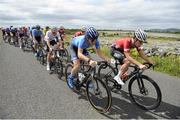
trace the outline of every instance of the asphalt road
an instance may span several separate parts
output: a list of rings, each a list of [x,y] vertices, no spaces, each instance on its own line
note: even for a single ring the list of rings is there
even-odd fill
[[[113,104],[111,109],[109,113],[104,114],[100,114],[91,107],[85,96],[74,93],[69,89],[64,81],[59,79],[56,75],[47,73],[45,66],[40,65],[31,52],[23,52],[18,48],[2,42],[0,39],[0,119],[6,118],[7,119],[11,119],[15,118],[20,119],[57,119],[55,118],[64,119],[104,119],[119,119],[160,119],[167,119],[180,118],[180,78],[174,77],[164,74],[148,70],[145,73],[153,78],[158,84],[161,90],[162,94],[162,103],[156,110],[148,111],[141,110],[140,108],[130,102],[130,99],[127,90],[127,84],[123,86],[122,91],[116,93],[112,93],[113,99]]]

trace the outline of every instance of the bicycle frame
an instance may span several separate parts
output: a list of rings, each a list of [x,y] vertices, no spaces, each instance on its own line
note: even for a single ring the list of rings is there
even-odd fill
[[[85,76],[85,78],[83,78],[82,82],[75,87],[81,88],[82,87],[86,87],[84,85],[87,81],[90,76],[93,78],[94,78],[96,69],[96,67],[91,67],[88,71],[84,71],[80,70],[79,72],[83,73]],[[77,81],[78,82],[80,82],[78,78]]]

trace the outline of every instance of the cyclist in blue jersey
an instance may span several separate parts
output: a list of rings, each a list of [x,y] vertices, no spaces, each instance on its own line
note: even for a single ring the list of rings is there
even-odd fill
[[[95,48],[94,48],[98,56],[105,60],[106,61],[110,62],[111,60],[111,59],[105,56],[100,49],[100,44],[98,39],[99,35],[99,34],[95,28],[91,27],[89,27],[86,31],[85,35],[73,38],[72,41],[70,48],[71,57],[74,65],[71,71],[71,73],[68,77],[68,85],[71,89],[74,88],[74,82],[75,76],[80,67],[80,60],[82,60],[86,62],[88,62],[89,65],[93,67],[95,66],[96,61],[92,60],[92,59],[89,54],[87,50],[86,49],[90,47],[95,46]]]
[[[36,29],[33,29],[32,32],[32,37],[34,45],[33,47],[34,47],[35,52],[35,56],[37,56],[37,44],[42,45],[43,35],[43,33],[40,28],[42,28],[38,25],[36,25]]]

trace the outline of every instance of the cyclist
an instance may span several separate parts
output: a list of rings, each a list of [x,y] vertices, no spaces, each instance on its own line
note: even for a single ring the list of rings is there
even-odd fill
[[[30,37],[33,38],[32,33],[33,29],[37,28],[34,26],[32,26],[30,30]]]
[[[15,44],[15,42],[18,42],[18,33],[17,28],[11,28],[11,35],[13,44]]]
[[[6,28],[5,30],[6,34],[6,40],[7,38],[6,42],[8,40],[9,43],[10,41],[11,36],[10,33],[10,28]]]
[[[92,60],[89,54],[86,49],[90,47],[95,46],[95,50],[98,55],[99,56],[103,59],[107,61],[110,61],[111,59],[105,56],[100,49],[100,44],[98,38],[99,34],[95,28],[91,27],[89,27],[86,32],[85,35],[73,38],[71,43],[70,50],[72,60],[74,65],[71,71],[71,73],[68,77],[68,86],[73,89],[74,87],[74,82],[75,76],[77,72],[80,67],[80,60],[82,60],[89,63],[90,66],[94,66],[96,62],[97,61]]]
[[[50,30],[49,26],[46,26],[44,30],[43,29],[43,34],[46,35],[46,32]]]
[[[61,25],[58,31],[60,35],[61,40],[60,44],[61,42],[60,48],[63,49],[64,49],[64,42],[66,39],[65,28],[62,26]]]
[[[40,45],[42,45],[43,35],[42,30],[41,32],[41,27],[38,25],[36,25],[36,28],[32,30],[32,37],[34,45],[33,47],[34,47],[35,52],[35,56],[38,56],[37,53],[38,52],[37,47],[38,43]]]
[[[147,67],[136,60],[131,56],[130,51],[132,48],[136,48],[141,58],[142,58],[146,61],[152,64],[154,64],[154,61],[150,60],[144,53],[141,46],[142,46],[143,43],[147,43],[147,35],[143,30],[139,29],[137,29],[134,33],[134,37],[132,38],[125,38],[115,41],[115,42],[111,47],[111,55],[116,59],[118,59],[122,66],[119,68],[119,72],[118,73],[114,78],[117,82],[118,84],[123,85],[124,85],[125,80],[123,81],[122,79],[125,74],[127,75],[128,68],[130,64],[131,63],[132,63],[139,66],[140,69],[146,69]]]
[[[52,50],[55,48],[58,48],[56,49],[60,48],[60,42],[61,38],[59,33],[58,32],[57,28],[53,27],[55,28],[50,29],[52,30],[47,31],[46,35],[45,36],[45,40],[47,43],[47,53],[48,51],[47,60],[47,69],[49,72],[50,69],[51,55]]]
[[[4,41],[5,39],[5,35],[6,31],[5,33],[5,28],[2,28],[2,36]]]
[[[73,37],[73,38],[78,36],[85,35],[86,29],[86,27],[82,27],[81,30],[81,31],[76,32],[74,36]]]
[[[19,39],[20,50],[22,47],[23,38],[24,34],[23,29],[21,26],[18,31]]]

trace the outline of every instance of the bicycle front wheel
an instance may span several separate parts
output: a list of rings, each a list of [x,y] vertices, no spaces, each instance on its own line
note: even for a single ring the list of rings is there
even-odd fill
[[[67,49],[65,48],[63,48],[65,49],[60,51],[60,55],[63,60],[65,60],[65,62],[68,62],[70,59],[70,57]]]
[[[63,74],[63,68],[62,61],[60,59],[56,59],[55,64],[55,71],[57,74],[59,78],[61,78]]]
[[[140,78],[134,77],[130,80],[128,88],[129,90],[130,97],[131,97],[133,102],[140,107],[145,110],[151,110],[156,108],[160,105],[162,96],[161,93],[160,89],[156,82],[147,76],[142,74]]]
[[[110,90],[108,88],[105,83],[101,80],[97,78],[92,79],[94,80],[88,80],[86,86],[86,91],[87,97],[90,103],[93,107],[93,108],[97,110],[98,112],[103,113],[107,112],[110,108],[112,103],[112,98]]]
[[[114,88],[114,84],[115,80],[113,79],[114,77],[117,73],[117,72],[111,65],[107,64],[108,65],[104,64],[101,64],[98,69],[98,77],[104,80],[105,82],[112,91]]]
[[[71,63],[67,63],[67,64],[65,68],[65,81],[67,82],[68,77],[71,73],[72,67],[73,69],[73,64]],[[67,84],[68,86],[68,83]]]

